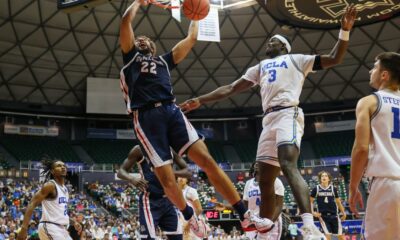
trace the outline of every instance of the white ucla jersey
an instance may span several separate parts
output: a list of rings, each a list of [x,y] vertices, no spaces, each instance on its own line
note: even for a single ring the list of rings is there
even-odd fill
[[[61,225],[69,225],[68,206],[69,196],[67,187],[66,186],[62,186],[58,184],[53,180],[49,181],[53,183],[56,187],[57,195],[55,199],[42,201],[42,214],[41,221],[45,221],[55,223]]]
[[[262,105],[264,111],[270,107],[279,106],[297,106],[299,103],[299,99],[305,78],[312,70],[316,55],[290,54],[283,55],[270,59],[265,59],[255,66],[251,67],[247,71],[241,78],[260,85],[261,89]]]
[[[259,208],[261,201],[261,194],[260,190],[259,183],[255,181],[255,177],[246,182],[243,194],[243,200],[247,201],[248,203],[248,209],[257,214],[259,213]],[[284,188],[283,184],[279,178],[276,178],[274,185],[275,193],[275,194],[280,196],[284,196]]]
[[[371,123],[372,135],[370,139],[369,150],[369,160],[366,172],[366,177],[384,177],[400,179],[400,91],[381,90],[374,93],[377,97],[378,101],[377,110],[371,117]]]

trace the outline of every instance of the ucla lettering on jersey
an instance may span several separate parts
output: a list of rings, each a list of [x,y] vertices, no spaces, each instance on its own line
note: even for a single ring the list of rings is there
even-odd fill
[[[265,74],[265,73],[268,69],[275,68],[286,68],[287,70],[288,66],[286,62],[287,61],[280,61],[282,62],[274,61],[273,62],[269,62],[266,64],[262,66],[261,70],[261,74]]]

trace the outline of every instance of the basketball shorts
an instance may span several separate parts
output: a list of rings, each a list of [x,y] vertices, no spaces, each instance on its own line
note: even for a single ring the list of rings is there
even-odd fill
[[[380,178],[373,178],[370,188],[370,193],[368,198],[365,219],[365,239],[394,239],[400,239],[400,189],[400,179]]]
[[[322,215],[320,219],[321,226],[325,234],[333,234],[342,235],[343,233],[342,229],[343,230],[340,218],[339,217],[337,214],[332,214],[334,215],[325,216],[327,215]]]
[[[72,240],[72,239],[69,234],[69,233],[66,228],[60,225],[53,224],[49,223],[40,223],[38,229],[38,234],[40,239],[43,240],[55,240],[59,239]]]
[[[182,240],[182,224],[179,218],[178,211],[170,201],[166,197],[160,198],[154,198],[149,197],[149,193],[145,193],[141,195],[139,203],[139,213],[140,231],[140,235],[141,239],[147,239],[151,240],[158,239],[156,235],[156,230],[158,227],[171,239],[178,240]]]
[[[279,167],[278,154],[277,148],[282,145],[289,144],[295,144],[300,151],[301,140],[304,130],[304,115],[302,109],[298,107],[292,107],[277,111],[266,114],[263,119],[263,129],[259,139],[256,160],[260,161]]]
[[[187,149],[200,138],[196,130],[181,111],[179,107],[174,103],[169,103],[154,108],[141,111],[136,109],[133,113],[134,130],[137,138],[140,142],[141,147],[146,156],[150,159],[154,167],[160,167],[167,164],[172,164],[172,157],[171,148],[180,155],[184,154]]]

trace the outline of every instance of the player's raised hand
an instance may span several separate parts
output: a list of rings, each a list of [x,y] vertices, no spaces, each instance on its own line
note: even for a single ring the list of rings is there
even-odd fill
[[[201,104],[198,98],[193,98],[188,100],[178,105],[185,114],[200,107],[201,105]]]
[[[364,208],[364,205],[361,193],[360,192],[357,187],[357,189],[354,190],[350,189],[349,205],[351,212],[353,212],[357,218],[359,217],[358,206],[361,208]]]
[[[148,182],[144,179],[135,177],[132,177],[129,181],[130,183],[136,187],[141,191],[142,191],[142,192],[146,190],[148,186]]]
[[[347,31],[351,30],[353,26],[357,15],[357,11],[354,5],[352,4],[348,6],[347,5],[345,12],[342,17],[341,22],[341,28],[346,31]]]

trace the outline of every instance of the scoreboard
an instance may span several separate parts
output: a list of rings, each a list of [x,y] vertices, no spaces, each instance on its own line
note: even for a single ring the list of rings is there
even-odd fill
[[[204,210],[204,213],[208,220],[209,221],[234,221],[239,220],[239,217],[237,213],[230,210],[219,211],[215,210]]]

